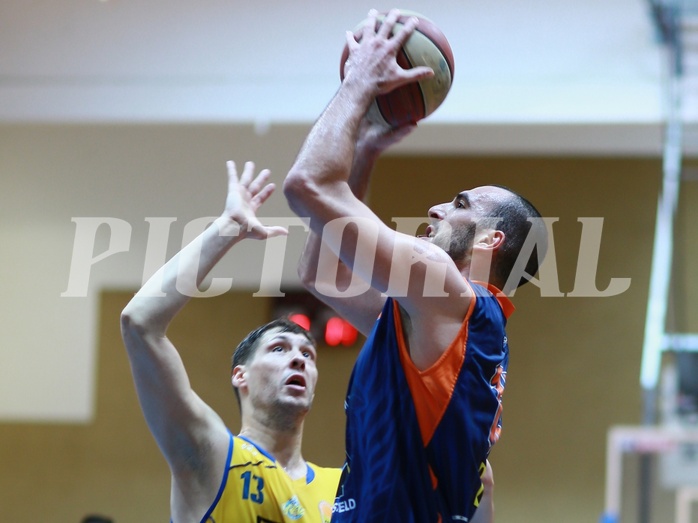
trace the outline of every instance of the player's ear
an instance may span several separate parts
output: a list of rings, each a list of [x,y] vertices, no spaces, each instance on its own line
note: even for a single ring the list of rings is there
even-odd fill
[[[492,229],[482,234],[476,241],[475,246],[481,249],[485,249],[495,251],[499,249],[503,244],[505,239],[505,235],[503,231],[497,230]]]
[[[231,382],[233,386],[239,389],[246,384],[246,369],[244,365],[238,365],[233,368],[231,378]]]
[[[497,230],[496,229],[493,233],[492,240],[492,247],[494,250],[498,250],[504,243],[506,237],[503,231]]]

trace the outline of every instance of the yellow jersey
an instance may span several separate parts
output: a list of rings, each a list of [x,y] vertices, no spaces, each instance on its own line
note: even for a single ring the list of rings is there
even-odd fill
[[[293,481],[272,456],[252,442],[243,437],[231,435],[228,457],[228,465],[224,474],[219,491],[213,504],[202,520],[203,523],[330,523],[333,507],[341,472],[339,468],[323,468],[308,462],[306,476]]]

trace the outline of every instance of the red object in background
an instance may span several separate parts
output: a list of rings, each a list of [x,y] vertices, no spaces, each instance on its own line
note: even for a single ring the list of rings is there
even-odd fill
[[[353,325],[339,317],[335,311],[328,307],[311,294],[305,291],[286,291],[283,295],[274,298],[270,317],[275,318],[285,317],[309,331],[319,344],[330,347],[353,347],[359,340],[359,333]]]
[[[289,316],[289,319],[299,325],[305,329],[309,331],[311,326],[311,323],[309,318],[307,315],[299,313],[294,313]]]
[[[351,346],[356,342],[358,335],[357,330],[348,322],[338,317],[330,317],[326,323],[325,328],[325,341],[327,345],[332,346],[342,345],[347,346]]]

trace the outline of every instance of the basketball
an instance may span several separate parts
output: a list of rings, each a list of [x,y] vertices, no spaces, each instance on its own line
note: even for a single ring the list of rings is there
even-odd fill
[[[454,58],[449,42],[443,33],[432,21],[420,14],[410,11],[402,10],[393,30],[393,34],[402,27],[409,17],[415,16],[420,20],[415,30],[397,54],[397,64],[406,69],[418,66],[427,66],[433,69],[435,76],[420,81],[407,84],[377,97],[369,112],[372,117],[378,116],[392,127],[399,127],[408,123],[414,124],[432,114],[444,101],[451,87],[454,73]],[[341,58],[340,79],[344,80],[344,67],[350,51],[345,43]],[[382,13],[377,16],[378,26],[384,20],[387,13]],[[354,30],[358,37],[358,32],[363,23]]]

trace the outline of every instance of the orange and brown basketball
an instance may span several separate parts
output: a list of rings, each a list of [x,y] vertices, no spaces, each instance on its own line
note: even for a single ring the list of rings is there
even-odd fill
[[[454,59],[451,47],[443,32],[430,20],[422,15],[411,11],[402,10],[393,30],[394,34],[412,16],[417,17],[419,22],[415,30],[397,54],[397,61],[400,66],[406,69],[418,66],[429,66],[435,73],[433,77],[407,84],[376,98],[371,111],[378,112],[383,120],[393,127],[399,127],[408,123],[416,123],[433,113],[444,101],[452,85],[454,70]],[[344,68],[349,52],[346,44],[341,56],[340,79],[344,80]],[[376,19],[379,27],[387,13],[380,13]],[[364,23],[358,25],[355,33],[359,38],[359,29]]]

